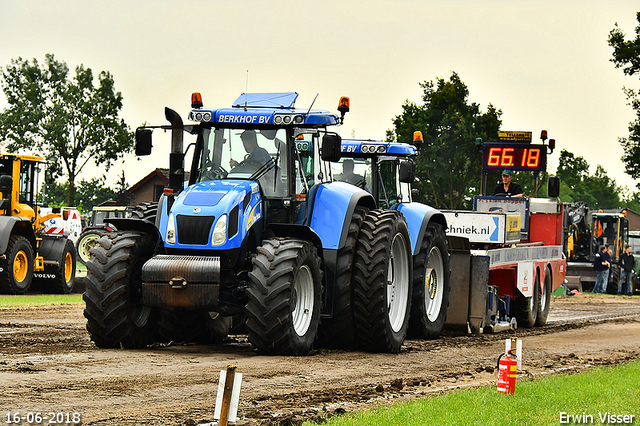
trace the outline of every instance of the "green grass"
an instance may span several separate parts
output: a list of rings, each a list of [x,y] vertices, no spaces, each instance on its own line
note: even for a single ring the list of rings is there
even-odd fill
[[[529,380],[518,380],[514,396],[498,394],[495,386],[455,391],[406,403],[400,403],[370,411],[354,413],[332,418],[327,422],[327,426],[355,425],[359,426],[382,425],[420,426],[429,425],[559,425],[561,412],[578,416],[585,414],[593,416],[592,424],[608,424],[600,421],[599,414],[634,415],[633,424],[640,424],[640,359],[620,366],[595,368],[583,373],[540,378]],[[576,420],[564,423],[577,424]]]
[[[70,294],[68,295],[0,295],[0,308],[5,307],[19,307],[36,306],[51,305],[74,304],[78,304],[83,303],[81,294]]]

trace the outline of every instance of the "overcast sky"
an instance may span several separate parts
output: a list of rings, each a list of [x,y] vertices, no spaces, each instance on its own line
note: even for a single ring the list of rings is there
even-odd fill
[[[543,128],[556,140],[558,149],[550,157],[549,171],[555,172],[561,147],[587,160],[593,173],[598,163],[620,184],[632,187],[637,183],[623,172],[622,150],[617,138],[628,136],[628,124],[635,117],[621,88],[640,88],[638,77],[627,77],[609,61],[612,55],[606,39],[616,21],[628,37],[635,35],[635,15],[640,9],[639,1],[595,0],[480,1],[476,0],[316,1],[106,1],[56,1],[0,0],[0,67],[16,58],[44,60],[45,53],[51,53],[74,69],[80,63],[93,70],[95,76],[104,69],[111,72],[124,98],[123,118],[132,129],[143,123],[164,124],[164,106],[178,110],[186,121],[192,91],[201,91],[206,108],[228,107],[247,87],[250,92],[296,91],[300,94],[296,106],[307,107],[319,93],[314,108],[335,111],[340,95],[351,97],[351,109],[340,132],[344,137],[383,139],[405,100],[420,102],[422,92],[418,82],[446,78],[455,70],[470,90],[469,102],[478,102],[484,112],[490,103],[503,111],[503,130],[529,130],[537,137]],[[113,186],[123,169],[130,186],[157,167],[168,167],[169,137],[156,132],[153,155],[138,162],[133,155],[111,169],[108,184]],[[93,167],[81,176],[86,179],[103,172]],[[0,93],[0,110],[7,106],[4,94]]]

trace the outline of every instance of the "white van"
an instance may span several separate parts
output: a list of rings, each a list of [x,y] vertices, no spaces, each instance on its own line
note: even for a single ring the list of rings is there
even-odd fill
[[[63,207],[57,208],[41,207],[40,211],[41,217],[43,217],[49,214],[58,214],[61,216],[59,217],[52,218],[42,223],[45,227],[44,232],[51,234],[55,234],[64,235],[76,245],[78,239],[82,231],[82,225],[81,216],[78,210],[74,207]]]

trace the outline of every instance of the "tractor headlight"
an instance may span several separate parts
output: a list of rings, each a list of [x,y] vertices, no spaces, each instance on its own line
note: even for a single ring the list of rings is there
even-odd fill
[[[223,213],[218,219],[214,227],[212,235],[211,243],[213,246],[217,246],[221,245],[225,243],[227,239],[227,215]]]
[[[166,242],[169,244],[174,244],[176,243],[175,232],[175,226],[174,217],[172,213],[169,217],[168,222],[166,234]]]

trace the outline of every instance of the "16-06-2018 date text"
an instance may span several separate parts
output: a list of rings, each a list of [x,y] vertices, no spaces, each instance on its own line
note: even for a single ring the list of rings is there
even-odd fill
[[[3,419],[5,424],[43,425],[56,424],[63,424],[72,425],[81,423],[81,415],[77,412],[56,412],[52,411],[48,412],[22,412],[16,411],[14,412],[6,412],[6,417]]]

